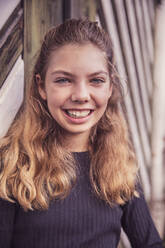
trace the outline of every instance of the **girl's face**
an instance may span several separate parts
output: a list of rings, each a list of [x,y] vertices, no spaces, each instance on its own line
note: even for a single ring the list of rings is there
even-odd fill
[[[51,54],[45,78],[45,85],[43,89],[39,79],[39,92],[42,98],[47,101],[47,105],[50,112],[53,117],[58,123],[71,137],[80,134],[87,138],[89,137],[90,129],[97,123],[104,113],[109,99],[111,95],[112,89],[104,53],[97,47],[91,44],[80,45],[70,44],[58,49]]]

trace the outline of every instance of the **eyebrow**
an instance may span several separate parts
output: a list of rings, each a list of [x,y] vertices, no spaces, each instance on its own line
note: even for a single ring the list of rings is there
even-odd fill
[[[60,74],[62,74],[68,76],[75,77],[75,75],[69,72],[62,70],[59,70],[52,72],[51,75]],[[108,74],[106,71],[102,70],[98,71],[97,71],[89,75],[90,76],[95,76],[101,74],[103,74],[107,76]]]

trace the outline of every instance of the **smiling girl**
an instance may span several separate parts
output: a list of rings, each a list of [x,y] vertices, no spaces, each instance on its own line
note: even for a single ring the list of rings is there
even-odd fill
[[[85,20],[76,20],[72,19],[52,29],[46,34],[37,60],[34,69],[31,82],[27,93],[24,108],[19,114],[6,135],[1,141],[0,146],[1,171],[0,176],[0,248],[7,248],[117,248],[120,237],[121,226],[125,230],[131,243],[134,248],[150,247],[161,248],[162,244],[151,218],[137,179],[138,171],[134,154],[130,145],[126,123],[120,112],[119,102],[122,98],[122,89],[115,69],[112,45],[108,35],[96,23]]]
[[[67,149],[74,152],[88,151],[88,140],[91,128],[95,126],[101,118],[106,110],[107,104],[112,92],[112,84],[111,84],[105,57],[104,52],[101,53],[99,48],[89,43],[84,42],[84,44],[70,44],[64,45],[53,52],[52,53],[49,60],[48,67],[45,77],[44,84],[39,73],[36,76],[39,88],[40,97],[47,102],[48,109],[55,121],[62,127],[65,134],[65,141],[63,145],[68,145]]]

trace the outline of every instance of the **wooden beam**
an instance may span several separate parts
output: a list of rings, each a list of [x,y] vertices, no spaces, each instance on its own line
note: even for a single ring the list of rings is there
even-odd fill
[[[36,54],[39,49],[43,39],[44,34],[45,34],[50,27],[58,24],[62,22],[63,18],[62,7],[62,1],[60,0],[24,0],[24,53],[23,58],[24,56],[25,72],[25,80],[27,84],[27,82],[31,74],[32,69],[34,65],[35,59]]]
[[[141,135],[146,136],[146,131],[143,127],[142,134],[139,131],[139,120],[140,118],[140,125],[143,126],[142,120],[143,121],[142,117],[138,115],[133,103],[131,95],[131,86],[129,89],[123,79],[128,78],[126,68],[127,64],[125,61],[125,57],[128,57],[127,52],[129,56],[130,46],[128,48],[128,42],[125,42],[123,38],[119,35],[120,31],[118,23],[120,23],[122,29],[125,34],[129,34],[126,28],[126,23],[123,18],[119,21],[119,14],[121,19],[123,16],[123,9],[122,1],[114,2],[119,4],[118,8],[119,12],[117,17],[115,15],[118,9],[114,6],[112,1],[101,0],[99,10],[99,14],[102,16],[101,21],[102,26],[107,29],[110,35],[113,42],[115,55],[117,63],[117,67],[119,72],[120,77],[122,81],[125,94],[124,100],[127,113],[126,118],[129,124],[129,128],[131,132],[133,144],[135,149],[135,152],[137,156],[138,162],[140,169],[141,178],[143,183],[145,195],[148,201],[150,198],[150,192],[149,177],[147,172],[145,155],[143,148],[143,144],[141,140]],[[126,51],[126,55],[123,53],[123,43],[127,43],[124,47]],[[134,83],[135,77],[129,79]],[[133,63],[128,67],[132,68]],[[103,26],[105,22],[105,27]],[[102,19],[104,19],[103,21],[102,23]],[[148,148],[148,143],[147,146]]]
[[[69,18],[81,18],[86,17],[90,19],[91,21],[95,21],[96,17],[97,1],[93,0],[63,0],[63,6],[64,20],[68,19]]]
[[[145,75],[144,66],[142,62],[143,60],[143,56],[142,51],[140,45],[140,39],[139,35],[138,24],[139,20],[136,19],[135,10],[135,3],[134,5],[132,1],[125,1],[125,9],[127,16],[127,20],[129,31],[129,33],[134,60],[134,62],[136,69],[137,73],[136,75],[139,87],[139,91],[141,98],[141,103],[142,108],[141,111],[143,111],[143,116],[147,130],[148,130],[148,135],[151,131],[151,107],[149,101],[149,97],[147,89],[147,85]]]
[[[88,17],[91,21],[95,21],[96,19],[97,2],[98,1],[92,0],[86,0],[82,2],[84,2],[84,7],[83,12],[84,16]]]
[[[11,70],[17,59],[20,55],[23,49],[23,41],[22,37],[23,37],[22,33],[23,21],[23,11],[20,4],[19,4],[13,12],[9,18],[0,32],[0,63],[1,67],[0,80],[0,87],[2,86],[9,73]]]

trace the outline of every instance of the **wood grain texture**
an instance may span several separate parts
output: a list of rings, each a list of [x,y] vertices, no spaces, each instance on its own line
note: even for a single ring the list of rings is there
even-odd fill
[[[23,24],[23,11],[20,5],[17,6],[17,7],[9,18],[0,32],[0,83],[0,87],[2,86],[9,73],[11,70],[17,59],[20,55],[23,49],[23,36],[22,32]]]
[[[24,52],[23,57],[24,55],[25,71],[25,79],[27,84],[29,77],[30,79],[32,69],[34,65],[36,56],[38,51],[40,48],[43,38],[45,34],[48,30],[49,28],[62,22],[63,18],[62,9],[62,1],[60,0],[24,0]]]

